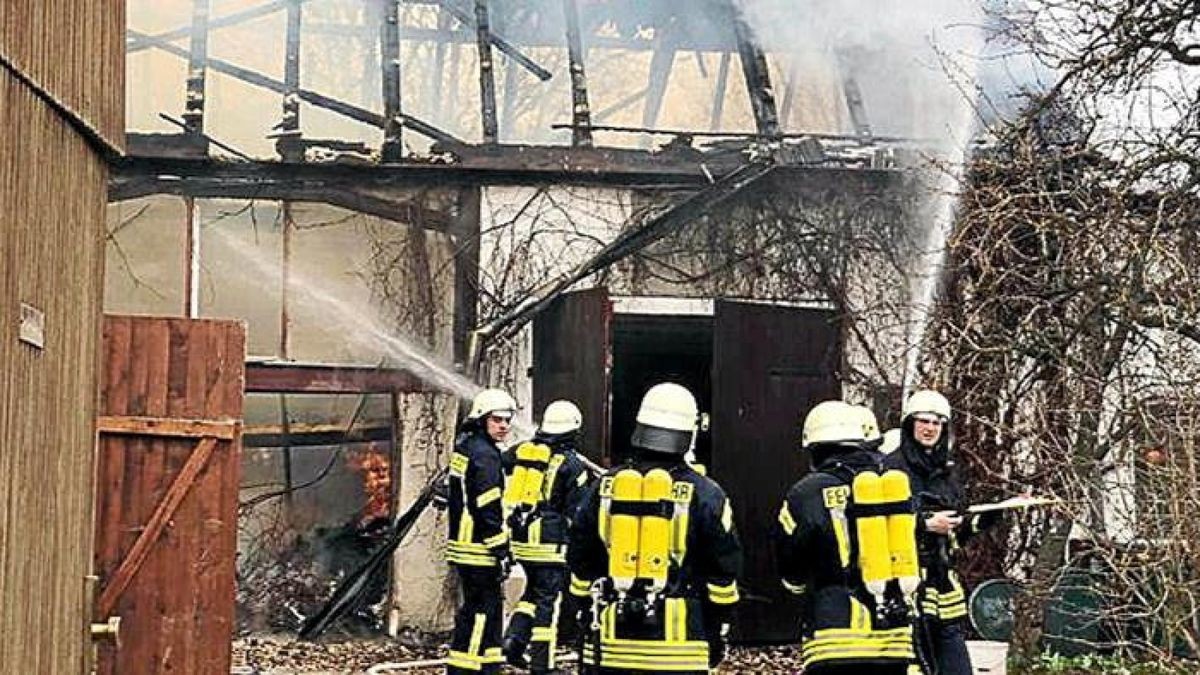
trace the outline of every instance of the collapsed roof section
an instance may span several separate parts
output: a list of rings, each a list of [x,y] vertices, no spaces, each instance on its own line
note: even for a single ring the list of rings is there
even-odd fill
[[[118,172],[114,199],[127,198],[130,177],[144,181],[138,192],[170,191],[156,177],[176,175],[142,159],[210,159],[285,163],[393,165],[418,168],[417,176],[496,184],[562,181],[632,184],[712,176],[752,155],[784,147],[784,163],[885,169],[896,165],[896,147],[912,145],[899,135],[876,135],[863,94],[879,87],[859,85],[865,50],[817,42],[764,49],[758,38],[762,9],[748,15],[736,0],[707,0],[686,3],[652,0],[130,0],[128,37],[130,157]],[[905,130],[889,115],[889,129]]]

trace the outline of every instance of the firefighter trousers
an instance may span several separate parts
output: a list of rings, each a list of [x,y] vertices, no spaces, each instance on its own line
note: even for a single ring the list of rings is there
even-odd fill
[[[500,573],[497,567],[455,565],[460,579],[463,601],[456,615],[447,663],[447,674],[472,673],[499,674],[503,658],[500,646],[503,604]]]
[[[925,622],[929,633],[927,649],[932,649],[933,654],[926,654],[926,663],[936,664],[938,675],[972,675],[973,670],[966,644],[964,628],[961,621],[945,623],[935,619]]]
[[[555,564],[522,563],[526,578],[523,594],[510,619],[504,640],[505,648],[518,654],[528,653],[531,673],[544,673],[555,669],[554,654],[558,638],[557,632],[562,600],[568,581],[568,572],[565,565]]]

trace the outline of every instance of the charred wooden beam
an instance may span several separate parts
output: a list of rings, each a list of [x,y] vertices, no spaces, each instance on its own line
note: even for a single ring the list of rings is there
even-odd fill
[[[242,24],[252,20],[273,14],[287,8],[293,1],[301,4],[311,0],[274,0],[269,2],[216,18],[210,18],[208,24],[209,32],[223,28]],[[172,41],[187,37],[191,34],[191,24],[149,36],[156,40]],[[126,53],[130,54],[145,50],[154,46],[152,42],[145,40],[141,35],[131,34],[126,41]]]
[[[441,232],[447,231],[452,218],[444,212],[428,208],[413,200],[410,195],[402,192],[395,194],[387,187],[361,185],[358,180],[339,175],[328,179],[278,180],[248,180],[245,174],[235,177],[228,174],[203,176],[162,175],[133,177],[127,176],[116,177],[115,173],[110,182],[110,201],[116,202],[158,194],[180,196],[188,198],[222,198],[325,203],[352,211]]]
[[[426,91],[426,100],[430,101],[432,106],[432,115],[435,119],[440,117],[443,110],[443,98],[440,94],[445,77],[445,67],[447,42],[439,38],[435,44],[433,66],[428,75]],[[437,21],[436,36],[448,35],[450,31],[450,15],[447,10],[439,5],[437,11]]]
[[[380,11],[380,39],[382,82],[382,97],[384,108],[384,135],[381,154],[383,162],[398,162],[402,156],[401,86],[400,33],[398,0],[379,0],[382,4]]]
[[[721,126],[726,95],[727,95],[728,77],[730,69],[731,55],[728,51],[722,52],[719,63],[716,83],[714,89],[713,105],[710,121],[710,131],[717,131]]]
[[[188,55],[188,70],[186,80],[186,94],[185,109],[182,116],[187,132],[197,134],[204,132],[205,85],[207,66],[207,53],[209,0],[193,0],[190,48]]]
[[[456,216],[448,231],[455,245],[454,262],[453,356],[455,364],[466,364],[470,356],[470,335],[477,323],[477,314],[480,267],[480,228],[482,195],[480,188],[461,190]]]
[[[734,28],[736,42],[758,132],[762,136],[770,138],[778,137],[781,132],[776,105],[765,54],[740,10],[731,0],[729,7]]]
[[[613,115],[645,98],[648,90],[644,88],[640,90],[627,95],[621,99],[598,111],[594,118],[593,123],[604,121]]]
[[[651,59],[641,126],[651,127],[656,126],[675,59],[677,41],[676,36],[678,32],[675,28],[677,19],[673,16],[670,21],[656,36],[656,48]],[[649,145],[648,137],[644,144]]]
[[[788,125],[797,88],[797,81],[799,77],[799,58],[794,56],[789,59],[788,69],[785,76],[784,93],[780,110],[780,118],[784,127]]]
[[[435,385],[423,382],[411,373],[405,370],[356,365],[306,364],[251,361],[246,363],[246,377],[245,392],[250,393],[296,393],[351,394],[405,392],[409,393],[440,391]]]
[[[498,132],[494,66],[491,47],[491,33],[489,23],[489,13],[487,0],[475,0],[474,7],[478,50],[482,135],[484,144],[496,144],[498,140]]]
[[[841,74],[843,94],[855,133],[863,137],[872,137],[872,129],[851,56],[840,50],[836,52],[838,67]]]
[[[486,34],[486,38],[491,45],[541,80],[546,81],[553,77],[553,73],[541,66],[523,53],[509,41],[497,34],[488,27]],[[478,39],[478,25],[474,14],[461,9],[451,0],[440,0],[433,3],[467,27],[476,31],[475,39]],[[420,32],[413,36],[419,39],[430,39],[437,40],[440,45],[443,40],[452,39],[454,33],[441,27],[441,21],[439,17],[439,29],[434,33]],[[404,2],[414,4],[430,4],[414,0],[404,0]]]
[[[300,124],[300,69],[302,6],[302,0],[288,0],[284,73],[284,88],[282,107],[282,116],[279,126],[279,135],[276,142],[277,150],[284,161],[293,162],[304,161],[304,148],[299,142],[301,137]]]
[[[382,129],[385,121],[382,115],[342,101],[305,89],[300,89],[296,92],[301,100],[366,124]],[[219,59],[209,58],[204,63],[213,70],[265,89],[282,94],[286,93],[287,89],[285,83],[252,70],[238,66]],[[463,141],[444,131],[417,118],[407,115],[401,115],[404,125],[434,140],[453,145],[462,145]],[[132,30],[128,32],[150,41],[155,48],[187,59],[188,52],[168,42],[155,39],[146,34]]]
[[[393,188],[438,185],[539,185],[554,183],[635,187],[644,186],[692,186],[708,183],[706,169],[693,159],[672,158],[640,150],[612,148],[575,148],[551,146],[500,146],[486,149],[458,148],[454,160],[444,163],[407,162],[395,165],[360,165],[329,163],[282,164],[277,162],[229,162],[210,159],[163,156],[129,156],[117,162],[110,168],[109,201],[121,201],[159,193],[220,197],[325,201],[329,193],[347,189],[359,195],[370,195]],[[740,159],[722,156],[703,160],[709,172],[720,174],[735,167]]]
[[[580,29],[578,8],[576,0],[563,0],[563,8],[565,19],[572,93],[572,142],[575,147],[588,147],[592,146],[591,119],[585,67],[585,56]]]

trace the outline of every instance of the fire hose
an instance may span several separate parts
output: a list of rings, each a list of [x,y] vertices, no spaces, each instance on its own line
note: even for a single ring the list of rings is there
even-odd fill
[[[365,563],[347,577],[344,583],[339,587],[321,610],[306,620],[298,634],[301,639],[314,640],[320,637],[340,618],[356,606],[374,576],[399,546],[423,513],[432,503],[448,473],[448,468],[441,468],[426,485],[416,499],[403,514],[396,519],[392,527],[392,532],[382,545],[374,551]],[[602,468],[580,455],[587,469],[595,475],[603,472]]]

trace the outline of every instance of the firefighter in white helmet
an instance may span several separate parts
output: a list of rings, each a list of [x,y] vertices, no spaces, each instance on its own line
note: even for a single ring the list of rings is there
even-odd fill
[[[809,411],[803,423],[802,446],[809,455],[811,471],[790,488],[779,511],[774,537],[782,583],[789,591],[803,598],[801,631],[803,672],[813,675],[903,675],[915,661],[912,634],[912,602],[920,581],[917,563],[914,516],[906,478],[902,472],[883,473],[877,422],[871,410],[836,400],[820,402]]]
[[[964,624],[967,612],[964,588],[952,567],[951,554],[970,538],[997,521],[997,511],[966,519],[961,515],[966,506],[963,487],[951,454],[952,445],[951,408],[949,401],[936,390],[917,390],[903,404],[899,447],[887,456],[885,462],[889,467],[901,470],[909,475],[920,522],[918,539],[921,565],[925,581],[919,594],[923,628],[918,646],[926,662],[936,666],[938,675],[971,675],[972,668],[965,641]]]
[[[517,403],[506,391],[486,388],[474,397],[470,410],[459,428],[450,462],[448,503],[449,531],[446,558],[458,571],[463,599],[456,616],[447,662],[447,673],[499,673],[503,659],[501,651],[502,597],[501,584],[510,564],[509,538],[503,522],[502,499],[504,479],[501,461],[501,447],[507,440]]]
[[[631,441],[631,460],[607,472],[586,494],[572,529],[568,558],[573,596],[590,599],[589,634],[583,645],[584,673],[615,673],[646,672],[707,673],[723,660],[730,611],[739,598],[737,582],[743,559],[728,498],[717,482],[700,474],[684,459],[694,443],[699,418],[698,407],[692,394],[679,384],[663,383],[649,389],[642,400]]]
[[[503,643],[503,652],[509,664],[536,673],[562,672],[556,670],[555,655],[560,615],[563,611],[563,596],[567,589],[566,554],[570,523],[590,482],[590,474],[577,452],[583,419],[581,411],[572,401],[556,400],[546,407],[533,439],[504,452],[502,457],[508,477],[504,496],[514,558],[524,569],[526,579],[523,594],[508,624]]]

